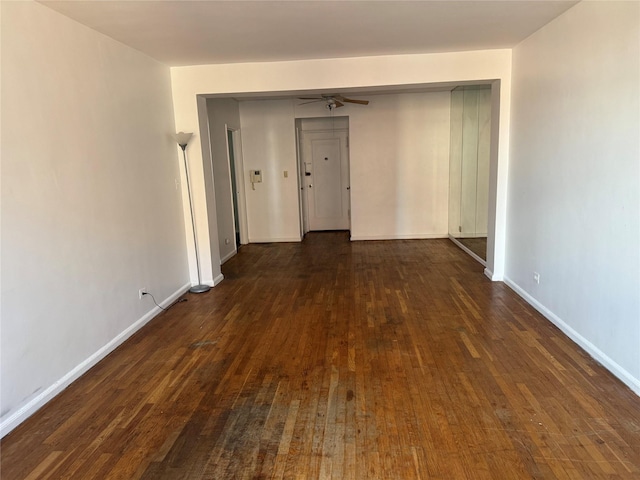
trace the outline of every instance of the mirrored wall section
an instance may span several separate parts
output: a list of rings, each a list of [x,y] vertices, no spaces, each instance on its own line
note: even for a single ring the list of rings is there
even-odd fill
[[[491,109],[491,87],[487,85],[458,87],[451,92],[451,131],[450,160],[449,235],[452,240],[483,263],[486,261],[486,253],[488,222],[488,205]]]

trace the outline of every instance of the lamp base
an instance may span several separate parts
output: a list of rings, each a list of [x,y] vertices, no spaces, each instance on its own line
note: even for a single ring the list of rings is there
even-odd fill
[[[196,285],[190,288],[189,291],[191,293],[204,293],[210,290],[212,288],[208,285],[207,285],[199,284],[201,285]]]

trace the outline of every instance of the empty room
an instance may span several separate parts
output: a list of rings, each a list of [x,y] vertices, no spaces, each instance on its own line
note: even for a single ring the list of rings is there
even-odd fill
[[[2,479],[220,479],[224,478],[377,479],[631,479],[640,477],[640,1],[1,1],[0,475]]]

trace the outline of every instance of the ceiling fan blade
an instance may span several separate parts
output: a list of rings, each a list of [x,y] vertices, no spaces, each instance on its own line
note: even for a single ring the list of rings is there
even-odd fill
[[[298,97],[299,100],[321,100],[324,98],[320,97]]]
[[[341,101],[349,103],[359,104],[364,105],[368,105],[370,101],[366,100],[358,100],[346,98],[341,98]]]
[[[336,108],[343,107],[344,105],[343,103],[337,100],[335,100],[335,106]]]
[[[313,100],[300,103],[297,105],[305,105],[307,104],[319,102],[325,100],[323,99],[313,99]]]

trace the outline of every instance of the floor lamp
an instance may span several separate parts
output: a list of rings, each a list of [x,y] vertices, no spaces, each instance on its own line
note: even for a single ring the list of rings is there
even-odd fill
[[[189,133],[180,132],[174,135],[175,139],[183,151],[183,156],[188,194],[194,243],[197,269],[198,284],[190,288],[188,292],[195,293],[203,293],[208,291],[212,288],[207,285],[203,285],[201,281],[200,265],[195,221],[189,176],[189,171],[186,154],[186,147],[193,134]]]

